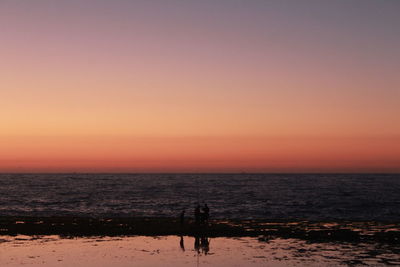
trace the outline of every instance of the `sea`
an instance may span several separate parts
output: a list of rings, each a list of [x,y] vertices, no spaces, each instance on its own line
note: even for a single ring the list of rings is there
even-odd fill
[[[188,217],[192,216],[195,205],[207,203],[210,208],[210,218],[227,219],[297,220],[324,221],[329,220],[370,221],[400,221],[400,174],[230,174],[87,174],[76,173],[72,174],[0,174],[0,216],[75,216],[98,217],[177,217],[184,208]]]

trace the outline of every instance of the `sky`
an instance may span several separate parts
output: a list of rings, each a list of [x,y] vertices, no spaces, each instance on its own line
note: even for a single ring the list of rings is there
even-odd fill
[[[0,172],[400,172],[400,0],[303,0],[240,1],[236,0],[169,1],[87,0],[1,0],[0,8]]]

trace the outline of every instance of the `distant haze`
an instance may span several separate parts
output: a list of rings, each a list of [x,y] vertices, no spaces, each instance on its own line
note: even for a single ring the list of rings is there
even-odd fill
[[[313,0],[237,1],[233,0],[197,1],[55,0],[20,1],[2,0],[0,8],[0,172],[291,172],[400,172],[400,0],[341,0],[329,1]]]

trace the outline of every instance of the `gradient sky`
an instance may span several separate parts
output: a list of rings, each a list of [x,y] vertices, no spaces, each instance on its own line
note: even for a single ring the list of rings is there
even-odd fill
[[[1,0],[0,6],[0,172],[276,172],[400,172],[400,1],[394,0],[295,0],[255,1],[215,0],[189,1],[67,0]]]

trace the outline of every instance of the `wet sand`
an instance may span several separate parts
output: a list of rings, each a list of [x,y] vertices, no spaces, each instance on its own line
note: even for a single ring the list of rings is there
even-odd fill
[[[57,235],[70,237],[81,236],[124,236],[128,235],[159,236],[173,235],[196,236],[205,235],[209,237],[257,237],[261,240],[267,240],[273,238],[293,238],[318,242],[338,241],[357,242],[370,242],[392,244],[400,244],[400,224],[393,222],[349,222],[345,221],[331,222],[289,221],[245,220],[212,220],[206,225],[197,225],[191,220],[186,220],[182,227],[179,220],[171,218],[99,218],[77,217],[0,217],[0,235]]]
[[[223,238],[208,238],[206,247],[193,237],[166,236],[158,237],[139,236],[131,237],[110,237],[62,238],[55,236],[34,237],[30,236],[0,236],[0,260],[1,266],[63,266],[112,266],[116,267],[139,266],[229,266],[349,266],[363,264],[376,266],[395,265],[400,265],[399,249],[395,250],[393,246],[366,243],[332,242],[318,243],[295,239],[283,239],[279,238],[266,241],[261,241],[253,237]]]

